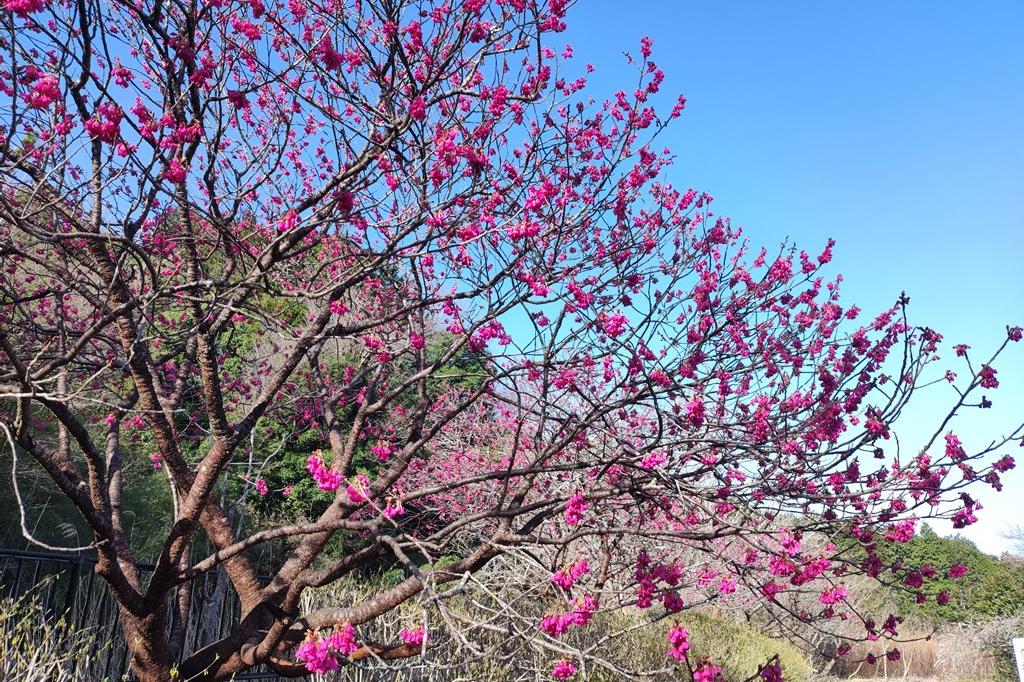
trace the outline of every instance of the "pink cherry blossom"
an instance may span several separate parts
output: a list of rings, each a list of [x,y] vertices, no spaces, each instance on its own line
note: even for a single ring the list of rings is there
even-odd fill
[[[316,451],[307,459],[307,468],[320,489],[327,491],[333,491],[338,489],[344,480],[342,475],[326,467],[321,457],[321,451]]]
[[[693,678],[694,682],[718,682],[722,680],[721,673],[721,669],[710,662],[707,662],[694,671]]]
[[[29,14],[42,11],[46,6],[44,0],[6,0],[5,4],[5,8],[9,11],[19,16],[24,17],[28,16]]]
[[[668,631],[669,650],[668,650],[669,656],[683,662],[687,656],[687,652],[690,647],[687,630],[677,623]]]
[[[954,579],[960,578],[968,573],[970,569],[968,565],[959,563],[951,566],[947,572],[947,577]]]
[[[323,674],[336,670],[339,664],[326,642],[312,638],[304,641],[297,649],[295,654],[297,659],[304,662],[306,668],[310,673]]]
[[[47,74],[43,76],[34,82],[30,91],[25,94],[26,103],[30,108],[44,109],[48,107],[54,102],[60,100],[62,96],[60,90],[58,80],[56,76]],[[8,3],[8,9],[10,9],[10,3]]]
[[[584,512],[589,508],[589,504],[585,499],[581,493],[574,493],[569,499],[566,506],[565,515],[565,522],[569,525],[576,525],[582,520]]]
[[[424,642],[430,640],[424,628],[422,626],[415,629],[402,629],[399,634],[403,642],[408,645],[418,646],[422,646]]]
[[[575,676],[577,669],[574,663],[569,659],[564,659],[556,663],[551,672],[552,677],[557,680],[566,680]]]

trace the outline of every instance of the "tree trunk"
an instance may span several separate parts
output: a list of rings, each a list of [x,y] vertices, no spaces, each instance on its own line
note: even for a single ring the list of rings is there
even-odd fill
[[[151,615],[141,617],[132,614],[124,608],[120,608],[123,631],[128,648],[131,653],[131,666],[139,682],[166,682],[171,679],[171,671],[174,665],[174,660],[171,654],[166,634],[166,603],[161,599],[162,604],[156,605]]]

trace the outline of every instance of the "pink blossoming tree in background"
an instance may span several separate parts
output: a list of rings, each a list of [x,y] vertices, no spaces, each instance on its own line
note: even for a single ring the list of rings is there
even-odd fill
[[[990,402],[1002,350],[1022,336],[1018,328],[980,365],[961,347],[951,406],[927,441],[900,451],[892,426],[937,355],[940,334],[908,324],[905,301],[865,319],[821,270],[833,258],[831,241],[813,256],[787,244],[773,251],[751,247],[736,227],[711,212],[711,196],[667,183],[670,154],[655,139],[686,101],[663,113],[651,106],[663,80],[645,40],[635,58],[636,81],[607,99],[594,99],[570,47],[558,43],[568,3],[559,0],[286,2],[211,0],[200,3],[7,0],[3,11],[0,152],[0,421],[13,447],[35,459],[89,524],[99,574],[116,603],[139,680],[222,679],[262,664],[287,677],[430,655],[433,646],[498,631],[550,652],[549,675],[566,680],[587,667],[617,665],[571,643],[600,614],[629,607],[665,621],[665,662],[697,680],[720,680],[719,668],[692,647],[672,613],[736,599],[803,625],[862,618],[864,638],[898,635],[896,619],[880,625],[856,612],[843,581],[861,573],[930,597],[927,568],[883,563],[876,548],[912,537],[916,518],[951,517],[959,528],[974,521],[977,505],[964,488],[998,482],[1013,461],[1001,447],[1021,439],[1022,427],[974,451],[955,436],[954,413]],[[240,534],[217,488],[235,461],[274,453],[257,438],[261,422],[299,413],[323,443],[302,474],[331,499],[314,517]],[[123,515],[126,462],[138,459],[167,477],[174,515],[151,575],[140,576]],[[544,595],[547,613],[517,615],[515,601],[477,623],[455,623],[444,605],[467,583],[511,555],[530,564],[522,589]],[[192,652],[183,647],[190,580],[222,569],[242,605],[230,635]],[[383,562],[400,566],[404,578],[364,599],[309,608],[302,595]],[[374,641],[371,629],[417,599],[425,615],[392,641]],[[288,541],[270,576],[261,576],[249,554],[264,542]],[[277,490],[256,474],[245,481],[259,499],[292,494],[298,479]],[[472,357],[478,380],[460,383],[449,369]],[[782,679],[777,661],[766,661],[755,677]]]

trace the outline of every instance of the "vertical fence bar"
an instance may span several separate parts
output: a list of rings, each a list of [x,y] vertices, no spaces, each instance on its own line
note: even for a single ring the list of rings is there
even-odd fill
[[[81,579],[81,568],[82,564],[81,557],[72,562],[65,599],[63,610],[65,614],[70,614],[75,607],[78,590]]]

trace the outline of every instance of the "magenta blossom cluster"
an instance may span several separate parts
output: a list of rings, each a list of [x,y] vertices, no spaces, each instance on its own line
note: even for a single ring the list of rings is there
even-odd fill
[[[693,682],[721,682],[722,678],[721,669],[710,662],[706,662],[693,673]]]
[[[567,501],[565,512],[565,522],[569,525],[576,525],[582,520],[584,512],[588,509],[589,504],[581,493],[574,493]]]
[[[552,670],[551,676],[557,680],[566,680],[572,678],[578,670],[572,660],[568,659],[563,659],[556,663]]]
[[[384,442],[380,442],[371,447],[371,453],[382,462],[387,462],[394,453],[395,449],[391,444]]]
[[[640,608],[648,608],[652,606],[655,595],[659,593],[658,583],[664,583],[665,587],[660,589],[660,598],[666,609],[672,612],[676,612],[683,609],[683,600],[676,589],[679,585],[682,577],[682,565],[674,562],[655,563],[648,554],[642,552],[638,556],[636,562],[635,576],[637,587],[637,596],[636,605]]]
[[[422,626],[415,629],[402,629],[399,633],[401,640],[407,645],[417,646],[422,647],[423,643],[429,641],[429,636],[424,628]]]
[[[368,477],[364,474],[360,473],[350,479],[346,489],[346,493],[351,504],[358,504],[366,500],[370,489],[370,482]]]
[[[824,605],[834,605],[842,602],[848,596],[848,592],[845,586],[840,585],[833,588],[823,591],[819,597],[820,603]]]
[[[383,514],[386,518],[393,519],[405,513],[405,510],[402,501],[400,497],[390,496],[392,497],[388,497],[386,505],[383,511]]]
[[[578,579],[582,576],[588,573],[590,569],[588,561],[584,558],[574,562],[565,568],[553,574],[550,581],[557,586],[565,590],[570,590]]]
[[[344,480],[344,477],[339,473],[332,470],[326,466],[323,460],[321,451],[317,450],[311,454],[307,460],[307,469],[321,490],[332,492],[338,489]]]
[[[6,0],[5,4],[5,8],[9,11],[22,17],[25,17],[32,13],[41,11],[46,8],[43,0]]]
[[[547,615],[541,621],[540,626],[550,637],[557,637],[563,634],[573,627],[584,627],[589,623],[598,607],[598,603],[593,596],[588,594],[575,602],[573,610],[567,612]]]
[[[961,563],[958,563],[953,565],[948,569],[947,574],[948,578],[955,579],[962,577],[969,572],[969,566]]]
[[[681,625],[676,622],[669,631],[667,636],[669,644],[668,655],[680,661],[685,660],[690,646],[688,639],[688,631]]]
[[[59,88],[59,84],[56,76],[48,74],[41,77],[33,83],[32,88],[29,92],[24,95],[27,106],[39,109],[44,109],[48,107],[54,102],[60,99],[62,95]]]
[[[0,92],[18,110],[0,136],[13,155],[0,171],[8,187],[0,237],[10,255],[0,269],[0,384],[67,384],[66,401],[37,396],[19,437],[90,525],[139,679],[163,680],[177,664],[182,679],[237,676],[256,662],[242,648],[297,656],[308,671],[335,670],[356,646],[351,614],[375,631],[402,617],[403,605],[507,554],[551,553],[560,560],[525,590],[549,587],[559,601],[530,634],[570,638],[602,608],[659,608],[655,617],[718,601],[804,622],[839,618],[865,627],[864,638],[895,634],[897,619],[861,619],[843,587],[861,573],[943,604],[950,595],[929,586],[939,569],[891,561],[883,543],[909,542],[924,518],[947,517],[959,529],[976,521],[975,483],[996,487],[1015,461],[998,450],[974,452],[961,443],[949,418],[911,458],[895,447],[896,420],[942,337],[909,321],[905,300],[867,321],[840,297],[841,276],[827,276],[832,241],[817,257],[789,243],[761,251],[712,207],[712,196],[669,181],[672,153],[656,139],[686,103],[662,114],[651,100],[665,81],[646,38],[631,62],[639,76],[604,102],[582,92],[588,78],[544,33],[563,30],[569,0],[425,0],[415,3],[210,0],[198,11],[139,12],[135,4],[0,0],[11,24]],[[152,580],[141,586],[109,500],[130,482],[104,466],[103,444],[119,448],[129,454],[159,451],[160,483],[191,492],[175,528],[202,533],[214,552],[184,573],[195,578],[222,568],[241,609],[221,640],[173,662],[165,633],[146,630],[145,615],[174,598],[191,537],[170,537]],[[257,477],[241,479],[275,528],[235,528],[217,492],[269,421],[318,446],[286,505]],[[344,610],[302,599],[304,588],[345,574],[358,581],[380,560],[381,538],[394,531],[398,547],[440,543],[454,552],[455,569],[424,568],[428,581],[407,580],[384,600],[362,590]],[[979,405],[1006,381],[998,353],[982,366],[958,345],[955,410]],[[677,625],[668,634],[666,660],[684,661],[690,682],[721,677]],[[266,546],[281,555],[267,583],[242,554],[281,534],[295,541]],[[427,633],[405,629],[379,657],[415,656]],[[63,427],[86,469],[64,466],[48,441]],[[314,631],[304,643],[264,618],[280,613]],[[854,555],[810,540],[820,534],[860,548]],[[562,680],[588,664],[574,657],[551,671]],[[99,393],[110,398],[108,415],[80,396]],[[53,347],[52,329],[64,329],[74,343]],[[807,611],[786,608],[797,592],[809,600]],[[81,62],[113,41],[114,54]],[[309,505],[316,489],[336,503]],[[1021,341],[1024,330],[1007,326],[1008,341]],[[506,612],[496,627],[530,615]],[[528,321],[509,333],[509,315]],[[167,414],[190,418],[182,429]]]
[[[115,143],[120,138],[120,125],[125,113],[116,104],[102,103],[97,108],[95,115],[84,122],[84,126],[89,135],[95,139],[111,144]]]
[[[319,674],[331,672],[339,667],[338,656],[346,657],[358,650],[359,646],[356,641],[354,629],[351,624],[347,623],[331,633],[328,637],[321,639],[311,632],[306,639],[296,650],[296,658],[304,662],[307,670],[312,673]]]

